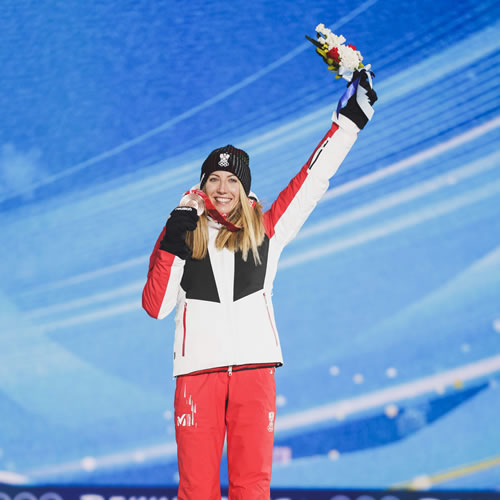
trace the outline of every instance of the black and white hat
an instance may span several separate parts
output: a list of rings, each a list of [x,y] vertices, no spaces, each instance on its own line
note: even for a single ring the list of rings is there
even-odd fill
[[[221,170],[230,172],[237,176],[241,183],[247,195],[250,193],[251,179],[249,164],[249,157],[246,152],[231,145],[216,149],[209,154],[202,166],[200,180],[200,190],[204,185],[209,175],[217,170]]]

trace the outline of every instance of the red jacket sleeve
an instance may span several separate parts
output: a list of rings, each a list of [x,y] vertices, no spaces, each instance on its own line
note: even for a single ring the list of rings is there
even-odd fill
[[[143,307],[150,316],[156,319],[162,319],[172,311],[176,304],[185,261],[170,253],[159,249],[165,230],[164,228],[157,241],[150,258],[147,281],[143,290],[142,299],[142,303]]]

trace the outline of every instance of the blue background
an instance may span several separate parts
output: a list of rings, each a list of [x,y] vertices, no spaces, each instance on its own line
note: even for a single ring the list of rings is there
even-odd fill
[[[185,190],[197,182],[201,163],[210,150],[230,142],[250,152],[254,189],[267,208],[321,140],[345,83],[332,77],[305,38],[321,22],[356,45],[376,73],[377,111],[332,182],[331,188],[296,239],[284,252],[273,298],[286,364],[277,371],[278,409],[273,487],[383,488],[390,487],[500,489],[500,247],[499,90],[500,8],[497,1],[445,1],[396,2],[387,0],[265,2],[67,1],[42,2],[22,0],[4,2],[0,21],[1,117],[0,173],[0,482],[160,485],[176,483],[172,365],[173,319],[154,322],[139,307],[149,254],[167,216]]]

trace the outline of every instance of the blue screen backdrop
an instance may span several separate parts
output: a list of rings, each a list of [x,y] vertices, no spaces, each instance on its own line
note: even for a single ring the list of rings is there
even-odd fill
[[[329,126],[331,115],[346,81],[334,79],[304,37],[321,22],[356,45],[375,72],[376,111],[312,216],[283,254],[273,294],[286,365],[277,371],[278,408],[273,487],[500,489],[500,97],[500,4],[493,0],[397,2],[393,0],[174,2],[156,0],[64,1],[9,0],[2,3],[0,61],[1,72],[0,215],[0,483],[169,485],[177,481],[173,416],[172,348],[174,324],[171,316],[162,321],[150,320],[139,304],[150,252],[170,210],[198,179],[201,162],[212,149],[231,143],[250,152],[254,189],[266,207],[305,162]]]

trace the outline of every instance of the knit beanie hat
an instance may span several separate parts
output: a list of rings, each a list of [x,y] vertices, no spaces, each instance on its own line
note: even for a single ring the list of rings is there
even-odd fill
[[[209,154],[202,166],[200,180],[200,190],[204,186],[210,174],[216,171],[221,170],[233,173],[240,181],[247,195],[250,193],[251,179],[251,175],[249,165],[249,157],[246,152],[231,145],[228,145],[224,147],[216,149]]]

